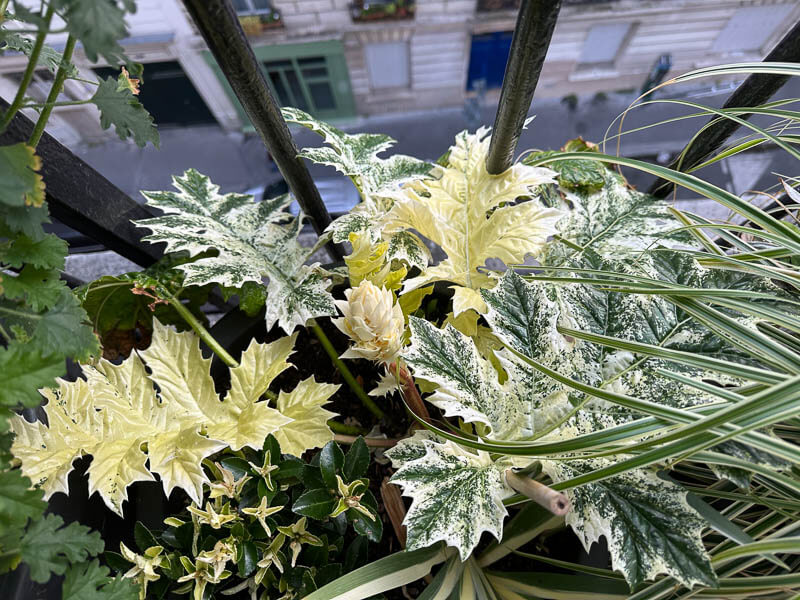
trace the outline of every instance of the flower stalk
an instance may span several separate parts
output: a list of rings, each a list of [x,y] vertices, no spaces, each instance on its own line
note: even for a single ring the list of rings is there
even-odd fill
[[[544,484],[533,479],[520,475],[510,469],[505,472],[506,480],[509,486],[516,491],[526,496],[541,506],[557,516],[565,516],[570,510],[570,503],[568,497],[564,493],[556,491]]]
[[[357,381],[343,361],[339,357],[338,353],[327,336],[319,325],[312,321],[309,326],[312,331],[316,336],[347,384],[367,409],[378,419],[383,419],[384,413],[366,393],[363,388]]]

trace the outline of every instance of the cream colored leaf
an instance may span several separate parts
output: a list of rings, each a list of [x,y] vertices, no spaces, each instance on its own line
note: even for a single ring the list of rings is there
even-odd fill
[[[273,379],[287,367],[295,338],[284,338],[269,344],[253,343],[241,356],[241,365],[231,371],[232,388],[221,402],[209,374],[209,360],[202,357],[198,338],[191,333],[179,334],[155,321],[151,348],[141,353],[148,365],[135,353],[118,366],[101,359],[96,365],[83,367],[86,378],[71,382],[60,381],[58,391],[42,390],[48,402],[44,407],[49,425],[29,423],[19,416],[10,420],[15,437],[13,452],[22,462],[22,471],[44,490],[47,498],[55,492],[68,493],[67,479],[75,459],[86,454],[94,456],[88,471],[90,493],[97,491],[109,507],[122,516],[122,502],[127,499],[127,486],[134,481],[153,480],[153,473],[160,475],[166,494],[179,487],[184,490],[199,504],[207,478],[201,465],[203,459],[227,446],[238,449],[245,445],[260,449],[266,436],[282,427],[287,429],[292,450],[300,455],[306,448],[320,446],[333,437],[325,422],[332,414],[320,407],[338,387],[304,381],[295,392],[283,394],[278,404],[287,407],[284,415],[260,398]]]
[[[283,452],[294,455],[299,457],[306,449],[324,446],[327,442],[333,439],[333,435],[326,423],[328,419],[335,417],[336,413],[330,412],[322,407],[341,386],[324,383],[317,383],[312,376],[300,382],[293,391],[288,393],[281,391],[277,403],[277,408],[280,413],[291,418],[292,422],[282,427],[273,434],[279,443]]]
[[[154,437],[148,444],[151,471],[160,475],[165,492],[168,496],[176,487],[184,490],[198,506],[202,501],[202,486],[209,481],[201,466],[202,460],[226,446],[225,442],[209,439],[200,435],[194,426],[164,432]]]
[[[438,265],[424,271],[422,275],[407,281],[404,292],[436,280],[450,281],[473,291],[493,286],[493,281],[480,271],[488,259],[499,259],[509,263],[523,262],[527,255],[538,256],[548,237],[556,233],[555,223],[563,216],[560,211],[544,207],[535,199],[513,205],[517,198],[531,196],[536,186],[554,181],[554,173],[548,169],[516,164],[500,175],[489,175],[485,165],[489,143],[488,130],[483,128],[473,135],[463,132],[456,137],[455,145],[451,147],[447,166],[441,169],[438,179],[422,180],[406,186],[395,196],[395,202],[387,218],[387,231],[414,229],[440,246],[448,257]],[[476,293],[457,293],[458,312],[472,308],[479,310],[485,306]]]
[[[203,356],[196,336],[190,332],[177,333],[174,328],[163,326],[155,319],[151,343],[148,348],[140,353],[152,372],[151,378],[159,385],[161,397],[170,410],[174,418],[204,422],[208,417],[218,414],[219,402],[210,373],[211,360]]]

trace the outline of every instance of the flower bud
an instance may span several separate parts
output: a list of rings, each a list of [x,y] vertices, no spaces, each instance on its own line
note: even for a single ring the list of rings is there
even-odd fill
[[[392,360],[400,350],[403,343],[404,319],[401,307],[395,302],[393,293],[382,287],[378,287],[367,280],[363,280],[358,287],[349,289],[345,293],[346,301],[335,301],[344,316],[333,321],[337,328],[350,337],[355,344],[342,355],[343,358],[364,358],[375,361],[384,362]]]

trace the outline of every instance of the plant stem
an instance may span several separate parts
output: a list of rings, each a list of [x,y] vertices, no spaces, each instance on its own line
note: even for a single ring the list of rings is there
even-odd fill
[[[167,300],[170,304],[190,326],[214,353],[224,362],[230,367],[238,367],[239,363],[216,341],[210,333],[184,305],[174,296],[170,295]]]
[[[414,413],[427,423],[431,423],[431,419],[426,407],[420,395],[413,377],[405,366],[400,365],[396,363],[392,363],[389,367],[390,372],[394,373],[401,381],[403,398]]]
[[[327,423],[331,430],[337,433],[352,436],[365,435],[369,432],[361,428],[341,423],[330,418]]]
[[[36,148],[40,140],[58,97],[62,90],[67,76],[67,67],[70,62],[76,42],[76,37],[69,35],[64,49],[61,62],[57,71],[52,85],[28,143],[31,147]]]
[[[44,17],[44,26],[37,34],[22,80],[15,96],[9,108],[0,121],[0,133],[3,133],[22,105],[25,97],[25,93],[32,79],[38,63],[39,56],[45,40],[54,11],[53,3],[50,3]]]
[[[351,373],[349,369],[339,357],[337,352],[327,336],[318,324],[312,321],[310,327],[331,359],[334,365],[340,373],[345,381],[362,403],[376,418],[381,419],[384,417],[384,413],[367,394]]]
[[[528,497],[557,516],[562,516],[567,514],[570,509],[570,504],[566,495],[551,488],[537,481],[513,472],[510,468],[505,473],[507,484],[516,491]]]
[[[390,448],[395,446],[399,440],[394,439],[372,438],[366,438],[365,436],[364,441],[367,446],[375,447]],[[336,434],[334,437],[334,441],[344,444],[352,444],[358,439],[354,436]]]
[[[9,5],[10,0],[0,0],[0,22],[1,24],[4,20],[4,16],[7,9],[8,3]]]
[[[51,107],[72,106],[83,105],[91,103],[90,98],[85,100],[60,101],[56,102],[32,103],[23,105],[21,108],[44,108]]]

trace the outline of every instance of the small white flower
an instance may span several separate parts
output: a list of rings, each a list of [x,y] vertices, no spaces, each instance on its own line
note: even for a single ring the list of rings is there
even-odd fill
[[[354,343],[342,356],[342,358],[361,358],[381,362],[391,361],[401,349],[403,344],[404,319],[401,307],[395,302],[393,292],[382,287],[378,287],[367,280],[363,280],[358,287],[345,290],[346,301],[335,301],[344,316],[333,321],[337,328],[350,337]]]

